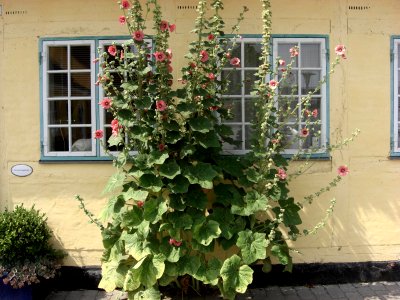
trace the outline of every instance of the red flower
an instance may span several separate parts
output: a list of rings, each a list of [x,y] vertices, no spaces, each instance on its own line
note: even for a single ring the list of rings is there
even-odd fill
[[[301,129],[300,134],[301,137],[307,137],[309,134],[309,130],[305,127]]]
[[[130,4],[128,0],[122,0],[121,3],[122,8],[124,9],[128,9],[130,6]]]
[[[212,106],[208,108],[212,111],[215,111],[219,109],[219,107],[217,106]]]
[[[158,147],[159,151],[162,151],[160,152],[164,151],[165,147],[165,145],[163,144],[159,144]]]
[[[203,50],[201,51],[200,52],[200,59],[202,63],[203,61],[203,63],[207,61],[209,59],[209,55],[208,55],[207,51]]]
[[[211,81],[215,80],[215,75],[212,73],[210,73],[207,75],[208,77]]]
[[[97,139],[101,139],[104,135],[103,130],[96,130],[94,133],[94,138]]]
[[[165,52],[162,52],[158,51],[160,52],[156,52],[153,54],[155,57],[156,61],[161,62],[165,60],[166,56],[164,53]]]
[[[120,24],[122,25],[126,23],[126,17],[124,16],[120,16],[119,19]]]
[[[316,118],[318,115],[318,109],[314,109],[312,112],[312,116]]]
[[[278,174],[275,175],[281,179],[281,180],[285,180],[287,177],[287,175],[284,169],[280,168],[278,170]]]
[[[139,208],[142,208],[144,204],[144,202],[142,201],[137,201],[136,203]]]
[[[240,67],[240,59],[236,57],[235,57],[230,60],[230,64],[234,67]]]
[[[160,30],[163,31],[167,30],[169,27],[168,22],[164,20],[163,19],[160,23]]]
[[[144,37],[144,35],[143,31],[139,30],[138,30],[134,32],[133,37],[135,40],[140,42],[143,41]]]
[[[296,47],[292,47],[291,49],[290,47],[289,53],[290,51],[290,56],[293,57],[295,57],[299,55],[298,48]]]
[[[166,51],[166,53],[167,59],[171,60],[173,56],[172,53],[172,51],[169,47]]]
[[[178,241],[172,238],[170,238],[169,243],[172,247],[173,246],[180,247],[182,243],[182,241]]]
[[[115,45],[112,45],[108,47],[108,53],[113,56],[116,56],[117,50],[117,49]]]
[[[166,103],[164,102],[166,101],[161,100],[157,100],[156,103],[156,109],[159,111],[164,111],[167,107]]]
[[[215,37],[211,32],[208,36],[208,40],[210,41],[214,40]]]
[[[107,97],[103,99],[99,104],[100,105],[105,109],[109,109],[111,106],[112,102],[110,98]]]
[[[336,55],[340,56],[345,59],[346,58],[345,51],[346,53],[346,49],[344,45],[340,44],[335,47],[335,51]]]
[[[337,171],[339,176],[343,176],[341,177],[348,175],[349,171],[348,167],[345,165],[343,165],[339,167]]]
[[[277,88],[278,84],[279,83],[275,80],[270,80],[269,83],[269,87],[273,90]]]
[[[169,30],[170,32],[174,32],[176,29],[176,25],[174,24],[169,24]]]
[[[281,66],[285,66],[286,64],[285,60],[281,59],[278,61],[280,67]]]

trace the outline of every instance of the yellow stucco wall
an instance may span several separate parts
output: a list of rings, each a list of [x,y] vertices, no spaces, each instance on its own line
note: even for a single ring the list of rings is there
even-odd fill
[[[396,0],[300,0],[273,0],[273,34],[328,34],[331,52],[335,44],[342,43],[348,46],[348,59],[339,67],[331,80],[330,91],[330,137],[332,141],[348,136],[355,127],[362,129],[362,135],[346,149],[334,153],[331,161],[317,161],[307,174],[293,183],[292,188],[299,197],[320,188],[336,175],[336,168],[343,163],[349,166],[351,174],[336,190],[315,202],[313,207],[304,209],[305,227],[313,226],[322,218],[332,196],[338,201],[334,215],[317,235],[304,238],[295,243],[302,255],[295,255],[295,262],[342,262],[392,260],[398,259],[400,252],[400,198],[399,188],[400,160],[389,160],[390,139],[390,36],[400,34],[400,2]],[[40,163],[40,91],[38,50],[40,37],[66,37],[123,35],[127,33],[117,20],[120,13],[116,4],[111,0],[67,1],[35,0],[23,1],[0,0],[3,9],[0,24],[0,207],[11,207],[22,202],[28,207],[33,204],[47,214],[49,224],[54,232],[55,244],[67,250],[69,255],[64,262],[68,265],[98,265],[102,249],[99,231],[94,225],[88,224],[86,216],[79,209],[73,195],[79,194],[86,199],[88,207],[98,214],[105,201],[100,192],[113,170],[111,163]],[[178,70],[182,63],[195,14],[192,10],[177,10],[177,5],[196,5],[194,0],[165,0],[165,19],[177,24],[177,32],[172,34],[171,47],[174,52],[174,69]],[[246,4],[250,9],[241,28],[241,33],[256,34],[261,32],[260,1],[250,0]],[[227,0],[225,14],[228,25],[233,23],[243,1]],[[10,167],[20,163],[31,165],[34,171],[32,175],[21,178],[11,175]],[[370,6],[364,10],[348,10],[351,5]],[[179,72],[173,71],[178,79]]]

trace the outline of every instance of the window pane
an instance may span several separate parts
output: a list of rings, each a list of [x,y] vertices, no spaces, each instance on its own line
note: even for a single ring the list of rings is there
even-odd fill
[[[244,46],[244,58],[245,64],[244,62],[244,67],[257,67],[261,64],[260,63],[259,57],[261,56],[261,44],[259,43],[245,43]]]
[[[72,100],[71,103],[71,112],[72,124],[91,124],[91,101],[89,100]]]
[[[48,81],[49,79],[48,86],[48,96],[51,97],[67,97],[68,95],[68,75],[63,73],[62,74],[56,73],[58,74],[48,74]]]
[[[294,123],[298,122],[298,118],[299,110],[298,103],[299,103],[297,98],[293,99],[294,98],[283,98],[279,100],[279,107],[280,111],[279,116],[279,121],[282,122],[287,122]]]
[[[64,100],[60,101],[49,101],[48,106],[49,104],[49,124],[68,124],[68,101]]]
[[[297,57],[291,58],[290,55],[290,48],[291,48],[298,45],[297,43],[279,43],[278,46],[278,55],[281,59],[285,60],[288,65],[290,63],[292,59],[294,60],[292,66],[293,67],[297,67],[298,65]]]
[[[245,99],[245,122],[250,122],[254,121],[255,117],[255,111],[254,100],[252,99]]]
[[[49,54],[48,61],[48,70],[68,70],[67,47],[65,46],[62,47],[49,47],[48,50],[48,56]]]
[[[252,130],[251,125],[246,125],[245,128],[245,149],[250,150],[251,148],[251,144],[253,133],[253,128]]]
[[[400,68],[400,47],[398,43],[397,47],[398,55],[397,56],[398,64],[398,68]]]
[[[92,138],[91,127],[82,127],[76,128],[76,127],[71,129],[72,135],[72,147],[71,151],[91,151],[92,149]]]
[[[282,72],[279,72],[278,78],[280,82],[279,88],[282,95],[289,95],[296,94],[297,96],[298,90],[298,72],[297,70],[293,70],[287,74],[285,79],[281,80],[283,75],[282,76]]]
[[[283,145],[285,149],[289,149],[293,150],[294,149],[298,149],[299,144],[298,143],[298,134],[299,134],[297,126],[286,126],[283,130],[283,134],[282,145]]]
[[[68,132],[68,128],[49,128],[49,151],[69,151],[69,147],[68,140],[69,142]]]
[[[90,52],[90,46],[71,46],[70,50],[71,52],[71,69],[90,69],[91,67]]]
[[[105,115],[105,122],[106,124],[110,124],[113,119],[114,119],[113,115],[110,111],[106,110],[103,110]]]
[[[230,137],[236,141],[242,141],[242,125],[228,125],[232,128],[233,133],[234,134]],[[226,150],[241,150],[242,148],[242,143],[239,144],[239,146],[234,145],[227,143],[223,143],[223,148]]]
[[[245,94],[248,95],[249,95],[252,90],[254,85],[254,81],[256,80],[255,73],[258,71],[254,70],[250,70],[252,71],[245,71],[245,80],[244,78]]]
[[[90,73],[72,73],[71,76],[71,96],[90,96],[91,94]]]
[[[320,44],[301,44],[301,54],[300,52],[301,60],[301,67],[312,68],[319,68],[320,66],[320,54],[321,56]]]
[[[398,84],[397,82],[398,86],[398,93],[400,96],[400,70],[398,73]]]
[[[309,128],[309,135],[304,139],[302,139],[302,148],[305,149],[319,148],[321,147],[320,138],[320,134],[318,133],[321,129],[320,126],[315,126],[311,128]]]
[[[234,71],[231,70],[227,71],[222,71],[222,75],[223,79],[227,79],[229,82],[226,94],[229,95],[241,95],[241,88],[242,82],[241,75],[241,71]]]
[[[318,85],[320,78],[320,71],[314,70],[316,71],[310,71],[306,70],[308,71],[302,71],[301,74],[301,81],[302,79],[301,86],[301,93],[304,95],[314,90]],[[320,94],[321,92],[320,90],[316,92],[316,94]]]
[[[224,120],[224,122],[242,122],[242,118],[241,99],[239,98],[224,98],[224,107],[225,107],[232,110],[231,111],[233,116],[233,118],[228,120]]]

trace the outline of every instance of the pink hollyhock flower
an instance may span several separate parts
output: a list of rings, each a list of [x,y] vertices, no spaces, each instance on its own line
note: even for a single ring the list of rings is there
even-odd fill
[[[133,33],[133,37],[135,40],[140,42],[143,41],[144,37],[144,35],[143,31],[139,30],[138,30]]]
[[[176,25],[174,24],[169,24],[169,30],[170,32],[174,32],[176,29]]]
[[[172,247],[173,246],[180,247],[182,243],[182,241],[178,241],[172,238],[170,238],[169,243]]]
[[[163,144],[159,144],[158,147],[159,151],[162,151],[160,152],[164,151],[165,147],[165,145]]]
[[[226,58],[228,58],[228,60],[231,56],[231,54],[229,52],[225,54]]]
[[[316,118],[318,115],[318,109],[314,109],[311,114],[312,114],[312,116]]]
[[[234,67],[240,67],[240,59],[236,57],[235,57],[230,60],[230,64]]]
[[[301,129],[300,134],[301,137],[307,137],[309,134],[309,130],[305,127]]]
[[[169,28],[168,23],[167,21],[163,20],[160,22],[160,30],[163,31],[167,30]]]
[[[124,59],[124,52],[125,51],[121,50],[120,57],[120,59]]]
[[[108,47],[108,53],[113,56],[116,56],[117,50],[117,49],[115,45],[112,45]]]
[[[166,51],[166,55],[169,60],[171,60],[173,56],[172,53],[172,51],[169,47]]]
[[[165,60],[166,59],[166,55],[163,52],[159,51],[160,52],[156,52],[152,55],[154,55],[156,59],[156,61],[161,62]]]
[[[212,73],[210,73],[207,75],[208,77],[211,81],[215,80],[215,75]]]
[[[121,3],[122,8],[124,9],[128,9],[130,6],[130,4],[128,0],[122,0]]]
[[[337,170],[338,174],[338,175],[343,177],[344,176],[348,175],[349,171],[348,167],[345,165],[340,166]]]
[[[156,103],[156,109],[159,111],[164,111],[167,107],[166,103],[164,102],[166,101],[161,100],[157,100]]]
[[[210,41],[214,40],[215,36],[214,35],[210,33],[208,36],[208,40]]]
[[[96,130],[94,133],[94,137],[95,139],[99,139],[103,138],[104,134],[103,130]]]
[[[173,69],[171,65],[169,64],[168,63],[167,68],[168,72],[171,73],[173,72]],[[171,84],[168,85],[172,85],[172,81]]]
[[[344,45],[340,44],[335,47],[335,51],[336,55],[340,56],[345,59],[346,58],[345,51],[346,53],[346,49]]]
[[[208,108],[212,111],[215,111],[219,109],[219,107],[217,106],[212,106]]]
[[[136,203],[139,208],[142,208],[144,206],[144,202],[142,201],[137,201]]]
[[[100,105],[105,109],[109,109],[111,108],[112,100],[109,98],[108,97],[104,98],[100,103],[99,101],[99,105]]]
[[[203,63],[207,61],[209,59],[209,55],[208,55],[207,51],[203,50],[200,52],[200,57],[201,57],[200,59],[202,63],[203,61]]]
[[[284,169],[280,168],[278,170],[278,174],[276,174],[276,176],[283,180],[285,180],[287,177],[286,171]]]
[[[99,58],[95,58],[95,60],[94,58],[92,62],[95,63],[99,62],[100,59]]]
[[[286,64],[285,60],[281,59],[278,61],[280,67],[281,66],[285,66]]]
[[[273,90],[277,88],[278,84],[279,83],[275,80],[270,80],[269,83],[269,87]]]
[[[297,47],[292,47],[291,49],[290,47],[289,53],[290,51],[290,56],[293,57],[295,57],[299,55],[299,53]]]
[[[271,142],[273,144],[279,144],[279,140],[277,139],[272,139]]]
[[[117,119],[113,119],[111,122],[111,125],[112,129],[120,127],[119,126],[119,121]]]
[[[120,16],[119,19],[120,24],[122,25],[126,23],[126,17],[124,16]]]

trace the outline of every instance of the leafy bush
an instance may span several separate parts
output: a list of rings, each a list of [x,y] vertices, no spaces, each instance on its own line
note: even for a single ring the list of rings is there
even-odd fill
[[[64,255],[61,251],[54,249],[49,242],[52,233],[46,222],[46,216],[33,207],[28,210],[21,205],[16,207],[13,211],[6,210],[0,214],[0,274],[2,274],[3,282],[16,288],[24,286],[25,284],[38,283],[39,277],[50,278],[55,276],[55,270],[59,268],[57,261]]]

